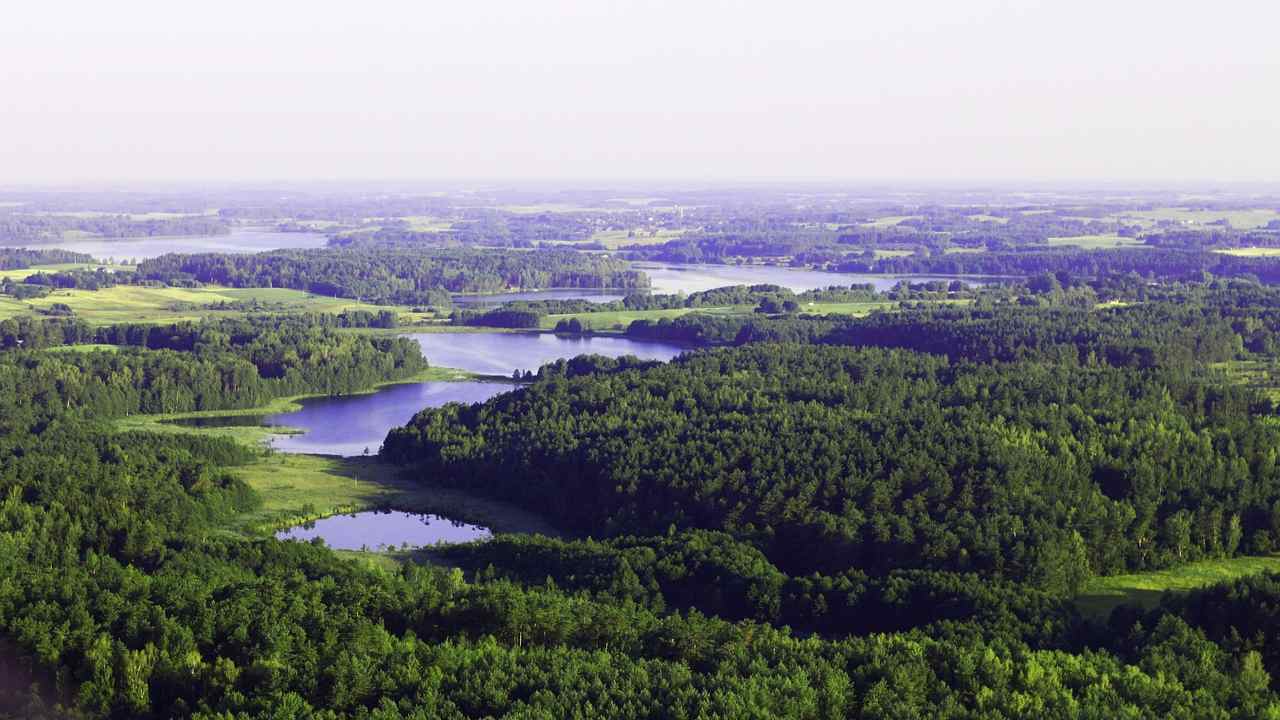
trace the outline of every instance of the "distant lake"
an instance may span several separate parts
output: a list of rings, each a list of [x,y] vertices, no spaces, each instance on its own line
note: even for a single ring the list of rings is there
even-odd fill
[[[71,240],[55,243],[29,244],[21,246],[32,249],[57,249],[86,253],[99,260],[110,258],[118,261],[126,259],[138,260],[154,258],[167,253],[202,253],[211,252],[234,253],[252,253],[285,248],[321,248],[327,246],[327,237],[317,233],[285,233],[266,228],[233,228],[231,234],[212,236],[185,236],[118,239],[93,239]]]
[[[788,288],[796,292],[825,288],[834,285],[872,284],[879,291],[889,290],[903,280],[914,282],[961,280],[972,285],[988,284],[993,279],[970,276],[878,275],[830,272],[798,268],[752,265],[745,266],[702,264],[678,264],[637,262],[632,264],[633,269],[644,271],[651,279],[651,291],[655,294],[693,293],[730,285],[772,284]]]
[[[670,360],[685,349],[678,346],[665,343],[638,341],[622,337],[602,336],[564,336],[541,333],[421,333],[405,335],[419,343],[429,363],[434,366],[458,368],[479,374],[509,376],[517,369],[536,371],[540,366],[556,360],[586,354],[596,354],[611,357],[633,355],[646,360]]]
[[[282,540],[309,540],[320,537],[329,548],[345,550],[382,550],[398,548],[406,544],[414,548],[441,543],[460,543],[485,539],[492,535],[489,529],[430,514],[420,514],[397,511],[369,511],[351,514],[332,516],[279,532],[276,537]]]
[[[450,402],[477,403],[518,387],[515,383],[499,381],[436,381],[387,385],[367,394],[302,399],[300,411],[266,415],[210,416],[174,420],[169,422],[193,427],[262,426],[293,427],[302,433],[272,435],[271,447],[284,452],[354,456],[377,453],[389,430],[404,425],[423,408],[438,407]],[[405,335],[418,341],[432,366],[460,368],[477,374],[510,376],[515,369],[536,371],[543,364],[584,354],[596,354],[614,357],[632,354],[642,359],[667,361],[685,349],[668,343],[636,341],[620,337],[573,337],[534,333],[429,333]]]

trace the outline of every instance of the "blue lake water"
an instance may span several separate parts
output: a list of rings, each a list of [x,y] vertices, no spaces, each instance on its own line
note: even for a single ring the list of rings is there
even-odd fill
[[[622,337],[604,336],[564,336],[540,333],[423,333],[405,335],[419,342],[424,355],[432,366],[459,368],[478,374],[509,376],[517,369],[535,371],[541,366],[558,359],[587,354],[596,354],[611,357],[633,355],[646,360],[669,360],[685,350],[679,346],[663,343],[637,341]]]
[[[464,381],[413,383],[384,386],[369,394],[305,399],[299,411],[266,416],[265,424],[283,426],[304,430],[302,434],[276,435],[271,438],[272,447],[285,452],[353,456],[376,453],[390,429],[404,425],[419,411],[428,407],[439,407],[449,402],[476,403],[515,388],[513,383]]]
[[[305,399],[299,411],[258,417],[230,418],[199,418],[182,424],[263,424],[295,428],[302,433],[273,435],[271,446],[283,452],[354,456],[377,453],[389,430],[404,425],[420,410],[452,402],[477,403],[517,387],[514,383],[497,381],[434,381],[384,386],[369,394]],[[510,376],[515,369],[532,371],[549,362],[584,354],[598,354],[613,357],[631,355],[650,360],[668,360],[684,350],[679,346],[663,343],[633,341],[618,337],[570,337],[531,333],[478,333],[435,333],[407,335],[419,342],[431,366],[460,368],[478,374]]]
[[[397,511],[369,511],[358,513],[332,516],[281,531],[276,534],[277,539],[306,541],[321,537],[329,548],[348,550],[384,550],[405,547],[418,547],[442,543],[460,543],[483,539],[491,536],[490,530],[481,526],[464,523],[441,516]]]

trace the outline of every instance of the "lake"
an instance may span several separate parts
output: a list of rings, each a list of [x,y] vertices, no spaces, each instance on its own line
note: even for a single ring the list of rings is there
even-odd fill
[[[181,236],[157,238],[103,239],[70,240],[57,243],[33,244],[22,246],[32,249],[58,249],[86,253],[99,260],[113,259],[117,261],[126,259],[137,260],[149,259],[168,253],[199,253],[212,252],[235,253],[253,253],[282,248],[321,248],[327,246],[327,237],[317,233],[285,233],[266,228],[246,228],[234,228],[230,234],[214,236]]]
[[[632,263],[632,268],[645,272],[651,280],[651,293],[658,294],[691,293],[732,285],[772,284],[788,288],[795,292],[824,288],[834,285],[872,284],[876,289],[882,291],[891,289],[904,279],[913,282],[961,280],[972,285],[988,284],[993,279],[970,276],[876,275],[828,272],[798,268],[753,265],[749,266],[698,264],[687,265],[645,262]]]
[[[405,425],[419,411],[428,407],[439,407],[449,402],[477,403],[515,388],[515,384],[500,382],[459,381],[396,384],[384,386],[369,394],[313,398],[301,400],[302,409],[294,412],[270,415],[262,419],[262,424],[302,429],[302,434],[274,435],[271,440],[272,447],[285,452],[357,456],[365,453],[376,454],[390,429]]]
[[[383,550],[400,548],[405,545],[416,547],[445,543],[461,543],[484,539],[491,536],[490,529],[449,519],[442,516],[394,511],[369,511],[350,514],[332,516],[281,531],[276,534],[277,539],[307,541],[320,537],[329,548],[345,550]]]
[[[685,349],[678,346],[664,343],[638,341],[622,337],[604,336],[565,336],[542,333],[422,333],[404,335],[417,341],[431,366],[458,368],[479,374],[509,376],[517,369],[535,371],[538,367],[561,358],[567,358],[585,354],[596,354],[614,357],[633,355],[646,360],[669,360]]]
[[[271,438],[271,446],[283,452],[353,456],[376,453],[390,429],[405,425],[416,413],[427,407],[439,407],[449,402],[477,403],[517,387],[514,383],[497,381],[435,381],[386,385],[369,394],[304,399],[300,410],[288,413],[237,418],[228,416],[179,421],[185,424],[216,424],[284,426],[304,431],[298,434],[276,435]],[[433,333],[405,335],[418,341],[431,366],[459,368],[482,375],[510,376],[514,370],[534,370],[548,362],[584,354],[614,356],[631,355],[650,360],[669,360],[685,349],[666,343],[636,341],[618,337],[572,337],[532,333],[478,333]]]

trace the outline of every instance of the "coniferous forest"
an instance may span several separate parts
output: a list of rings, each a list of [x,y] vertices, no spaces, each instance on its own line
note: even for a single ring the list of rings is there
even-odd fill
[[[1280,260],[1264,252],[1271,229],[1190,235],[1152,224],[1132,237],[1142,248],[1042,248],[1055,232],[1130,232],[1123,211],[1100,207],[995,216],[989,237],[952,204],[920,208],[896,225],[859,225],[852,210],[775,211],[776,204],[717,205],[713,197],[650,228],[650,210],[504,211],[529,197],[296,199],[234,205],[207,223],[280,220],[282,237],[327,223],[328,247],[263,252],[159,252],[136,263],[107,263],[67,249],[0,251],[0,718],[1280,718]],[[365,455],[301,454],[261,442],[289,423],[265,417],[316,403],[376,399],[389,387],[484,387],[483,401],[435,402],[427,393]],[[431,507],[451,523],[493,522],[491,538],[369,550],[276,536],[360,511],[424,510],[405,498],[454,498]],[[449,369],[433,355],[465,359],[465,338],[511,338],[572,349],[540,368],[514,353],[497,359],[521,368],[499,386],[488,370]],[[670,361],[596,351],[611,342],[665,348]],[[654,240],[607,250],[580,246],[603,234]],[[697,251],[726,265],[645,265]],[[836,274],[850,263],[935,277]],[[423,212],[450,218],[450,228],[413,230]],[[537,519],[536,530],[502,525],[503,512]],[[4,228],[66,225],[23,214]],[[415,217],[363,227],[376,211]],[[710,288],[685,276],[743,278]]]

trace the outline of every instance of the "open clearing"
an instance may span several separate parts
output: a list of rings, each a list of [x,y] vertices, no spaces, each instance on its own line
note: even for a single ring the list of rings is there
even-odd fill
[[[1086,249],[1111,249],[1123,247],[1147,247],[1143,242],[1135,238],[1122,237],[1118,235],[1106,234],[1102,235],[1095,235],[1064,237],[1052,237],[1047,239],[1047,244],[1053,246],[1074,246]]]
[[[631,230],[620,230],[598,231],[591,236],[590,241],[599,242],[611,251],[623,246],[636,245],[650,245],[661,244],[677,238],[683,234],[683,230],[660,229],[652,234],[647,231],[635,231],[633,236]]]
[[[754,305],[735,306],[612,311],[558,314],[544,316],[540,323],[540,329],[552,329],[559,321],[577,318],[584,328],[600,332],[623,332],[633,321],[640,320],[656,321],[664,318],[669,319],[696,312],[723,315],[753,315]],[[879,309],[890,309],[897,306],[897,302],[854,302],[850,303],[805,303],[800,308],[800,312],[808,314],[862,316]]]
[[[241,530],[250,533],[269,532],[330,515],[391,507],[412,512],[434,513],[485,526],[496,532],[518,532],[557,535],[556,529],[537,516],[502,502],[483,498],[450,488],[434,487],[402,477],[399,468],[381,463],[374,459],[278,453],[268,453],[252,464],[229,469],[244,480],[264,499],[261,508],[240,518]]]
[[[237,309],[216,309],[209,306],[221,303],[250,303],[255,301],[271,312],[299,312],[338,313],[347,310],[367,310],[375,313],[390,308],[362,303],[349,299],[320,296],[296,290],[276,288],[231,288],[215,287],[193,288],[160,288],[126,285],[121,285],[94,291],[77,289],[56,290],[46,297],[19,301],[0,299],[0,319],[21,315],[34,315],[59,302],[70,307],[76,317],[94,325],[121,323],[155,323],[199,320],[204,317],[232,317],[244,315],[244,311]]]
[[[1167,591],[1188,591],[1266,571],[1280,571],[1280,556],[1251,556],[1196,562],[1176,568],[1144,573],[1091,578],[1075,603],[1086,614],[1102,617],[1121,604],[1131,604],[1149,608],[1157,604],[1162,594]]]
[[[1127,211],[1114,214],[1113,218],[1123,220],[1136,221],[1146,226],[1152,226],[1161,221],[1169,221],[1191,226],[1200,226],[1226,219],[1235,229],[1254,229],[1264,227],[1271,221],[1280,219],[1280,213],[1271,209],[1220,210],[1205,210],[1182,208],[1159,208],[1146,211]]]
[[[921,217],[916,215],[910,215],[906,216],[887,216],[876,218],[868,222],[861,223],[865,227],[888,227],[895,226],[905,220],[914,219]]]
[[[21,280],[39,272],[53,273],[62,271],[107,269],[116,272],[134,272],[133,266],[103,264],[99,263],[63,263],[34,266],[27,268],[18,269],[0,270],[0,278],[10,278],[14,280]]]
[[[1242,257],[1269,257],[1280,256],[1280,247],[1242,247],[1240,248],[1230,248],[1218,249],[1214,251],[1223,254]]]

